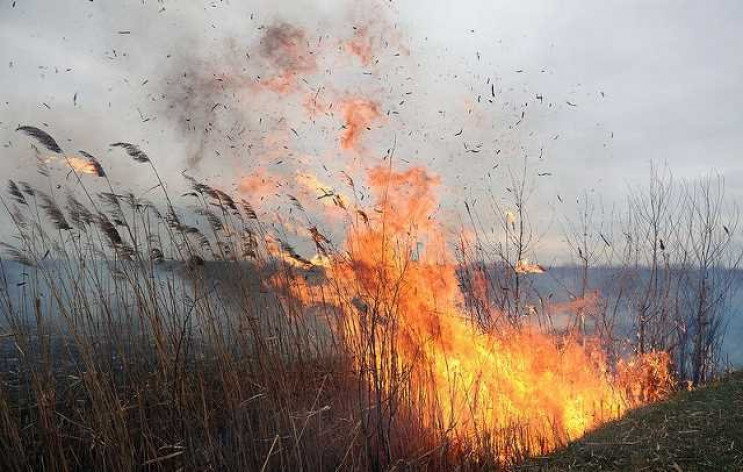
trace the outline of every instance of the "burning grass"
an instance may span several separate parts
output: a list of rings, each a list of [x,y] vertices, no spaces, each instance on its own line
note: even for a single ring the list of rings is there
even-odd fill
[[[460,470],[502,469],[560,447],[636,407],[665,398],[674,387],[670,354],[643,341],[638,354],[621,349],[610,326],[590,332],[585,322],[562,324],[552,321],[549,304],[534,306],[524,285],[547,270],[529,259],[524,182],[513,181],[514,209],[501,211],[508,250],[491,269],[472,238],[447,232],[437,217],[439,177],[421,165],[398,166],[393,145],[381,160],[371,154],[368,132],[390,119],[376,99],[332,89],[307,92],[305,76],[322,67],[321,49],[298,27],[280,23],[266,30],[258,52],[269,73],[252,92],[291,102],[310,117],[337,125],[332,148],[316,154],[333,158],[305,166],[305,157],[281,168],[292,153],[283,134],[301,137],[282,116],[275,121],[284,128],[264,136],[254,172],[239,175],[239,196],[187,176],[188,191],[179,198],[168,193],[153,158],[133,143],[117,142],[110,147],[151,174],[152,184],[144,194],[114,187],[99,161],[89,153],[67,154],[47,132],[28,126],[18,128],[55,156],[37,161],[45,186],[10,181],[4,204],[18,236],[6,249],[15,262],[2,261],[0,293],[5,364],[0,372],[0,456],[5,470]],[[348,50],[365,64],[377,57],[369,31],[359,30]],[[585,293],[565,307],[580,321],[599,295]],[[273,202],[286,198],[291,210],[280,212]],[[54,176],[60,165],[67,173],[64,187]],[[325,234],[324,221],[338,234]],[[329,177],[315,175],[321,166]],[[239,87],[244,77],[229,81]]]
[[[435,217],[437,178],[421,167],[399,172],[387,166],[372,168],[366,178],[374,196],[368,207],[345,206],[346,240],[337,247],[314,226],[307,229],[318,255],[308,260],[261,222],[248,202],[190,178],[191,197],[199,203],[186,214],[177,210],[170,196],[164,193],[165,208],[113,189],[104,172],[96,173],[110,190],[94,195],[80,178],[87,204],[70,195],[63,207],[55,197],[25,184],[11,183],[9,208],[21,243],[10,251],[25,268],[14,275],[5,261],[2,303],[5,330],[3,350],[11,361],[1,373],[0,408],[1,447],[7,470],[105,468],[268,470],[388,469],[402,466],[440,470],[506,466],[534,454],[545,453],[648,400],[662,398],[671,386],[667,355],[654,353],[612,366],[594,340],[569,332],[545,332],[530,324],[495,324],[485,331],[466,308],[455,262]],[[155,168],[149,156],[135,147],[125,149],[136,162]],[[78,179],[81,170],[68,163]]]

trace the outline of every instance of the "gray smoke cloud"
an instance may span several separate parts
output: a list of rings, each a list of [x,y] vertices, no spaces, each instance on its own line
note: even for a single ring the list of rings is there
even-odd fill
[[[343,158],[333,151],[342,125],[337,108],[326,108],[347,96],[373,96],[382,106],[383,121],[370,126],[362,145],[382,157],[394,144],[401,163],[425,163],[445,178],[444,204],[459,209],[462,199],[482,201],[489,188],[500,194],[509,182],[507,169],[517,168],[527,156],[538,188],[532,199],[535,222],[554,230],[540,248],[543,259],[558,258],[562,251],[557,214],[575,214],[574,201],[588,191],[600,196],[608,207],[625,196],[628,185],[646,180],[650,160],[666,161],[677,177],[693,177],[714,168],[726,176],[731,195],[743,197],[738,181],[743,174],[741,125],[743,59],[733,46],[742,43],[743,4],[734,0],[707,2],[638,1],[582,2],[515,2],[476,0],[455,4],[444,0],[385,2],[328,1],[252,2],[100,2],[17,0],[0,4],[0,151],[0,171],[5,176],[33,182],[37,178],[27,138],[14,131],[19,124],[38,126],[53,135],[65,151],[87,150],[98,157],[116,184],[151,186],[141,169],[107,146],[116,141],[135,142],[151,156],[166,179],[176,182],[183,170],[234,188],[236,175],[262,167],[291,174],[310,154],[332,164]],[[374,57],[367,63],[347,56],[341,43],[356,37],[367,30]],[[300,89],[288,104],[256,87],[268,85]],[[308,119],[302,101],[304,96],[315,96],[326,112]]]

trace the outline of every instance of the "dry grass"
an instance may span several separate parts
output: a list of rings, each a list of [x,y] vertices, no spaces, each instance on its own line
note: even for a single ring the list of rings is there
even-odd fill
[[[192,179],[188,210],[178,209],[166,193],[164,208],[113,188],[104,171],[93,184],[84,183],[76,173],[78,196],[58,194],[51,176],[47,190],[16,182],[9,185],[10,200],[2,200],[16,227],[16,243],[5,248],[13,260],[0,259],[0,471],[142,470],[384,470],[418,469],[441,470],[495,467],[500,460],[491,453],[472,454],[474,446],[453,441],[450,431],[424,428],[414,404],[373,387],[370,378],[378,374],[373,366],[359,366],[357,353],[370,350],[363,339],[349,346],[336,319],[342,314],[328,305],[309,308],[292,297],[290,286],[271,282],[323,279],[316,269],[297,268],[290,262],[295,253],[285,244],[278,245],[281,255],[270,251],[264,228],[250,204]],[[151,161],[139,151],[126,149],[139,164],[150,165],[161,192],[164,187]],[[401,393],[409,390],[402,371],[390,380]],[[493,442],[485,450],[496,451],[502,446]]]
[[[6,250],[15,262],[0,261],[0,471],[147,470],[301,470],[499,470],[542,450],[549,442],[516,422],[498,431],[476,430],[468,437],[456,436],[448,411],[423,388],[417,388],[415,375],[425,376],[426,367],[416,370],[398,360],[395,318],[402,309],[397,298],[407,279],[388,284],[379,269],[368,272],[381,280],[386,295],[361,293],[358,286],[314,285],[323,278],[322,269],[311,267],[287,242],[268,236],[268,226],[259,221],[250,203],[189,178],[191,189],[176,205],[164,186],[151,159],[134,145],[117,143],[134,161],[153,172],[153,191],[163,192],[158,205],[113,187],[102,167],[96,170],[95,186],[85,183],[75,171],[70,195],[62,194],[42,160],[39,169],[49,180],[44,189],[11,182],[5,204],[18,236]],[[470,322],[495,326],[479,304],[473,304]],[[295,295],[303,289],[334,302],[308,305]],[[312,235],[320,254],[334,251],[316,230]],[[47,134],[30,133],[49,149],[57,145]],[[523,311],[519,300],[505,318],[522,319]],[[413,265],[412,251],[402,251],[401,266]],[[359,331],[353,336],[343,329],[352,323]],[[524,296],[517,279],[516,300]],[[24,265],[20,276],[12,264]],[[342,319],[354,315],[354,323]]]

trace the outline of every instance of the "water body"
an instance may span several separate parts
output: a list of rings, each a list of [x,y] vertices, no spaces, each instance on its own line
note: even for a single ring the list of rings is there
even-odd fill
[[[142,313],[142,301],[136,297],[155,297],[159,299],[158,313],[165,318],[164,323],[185,323],[197,334],[208,326],[221,326],[227,336],[240,336],[256,327],[268,339],[282,339],[297,335],[297,329],[308,330],[304,334],[319,346],[327,339],[328,329],[321,310],[309,310],[299,329],[288,312],[293,311],[269,290],[265,281],[275,272],[275,268],[258,269],[247,263],[224,263],[208,262],[198,268],[200,282],[194,286],[191,270],[181,263],[165,263],[155,267],[148,279],[130,280],[126,270],[118,271],[105,262],[83,268],[48,261],[42,268],[28,267],[13,261],[0,261],[0,328],[2,352],[7,353],[14,350],[10,318],[27,326],[35,327],[40,314],[48,332],[66,335],[69,320],[76,317],[90,331],[111,321],[117,326],[146,323],[148,313]],[[554,267],[546,273],[526,276],[531,302],[538,306],[540,298],[556,304],[568,303],[581,293],[582,271],[575,267]],[[743,271],[728,274],[735,279],[722,315],[723,327],[722,359],[727,365],[738,368],[743,367],[743,283]],[[626,277],[617,268],[595,268],[588,271],[589,289],[613,300],[617,298],[620,290],[628,290]],[[630,336],[633,328],[632,304],[626,296],[618,306],[618,334]],[[650,273],[647,269],[635,273],[630,283],[639,288],[648,282]],[[321,273],[309,272],[306,278],[319,282],[322,277]],[[210,317],[222,318],[228,322],[215,324]],[[247,322],[251,329],[244,329]]]

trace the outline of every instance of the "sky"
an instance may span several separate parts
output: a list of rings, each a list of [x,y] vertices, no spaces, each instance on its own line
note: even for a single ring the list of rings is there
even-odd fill
[[[534,1],[471,0],[467,1],[197,1],[1,0],[0,9],[0,173],[6,178],[39,182],[28,138],[14,131],[18,125],[35,125],[51,133],[67,151],[85,150],[98,156],[116,185],[150,189],[153,177],[107,145],[121,140],[137,144],[151,156],[168,182],[177,187],[182,171],[238,192],[241,179],[259,169],[276,169],[286,177],[311,167],[331,179],[359,157],[335,149],[341,124],[336,115],[307,118],[304,100],[311,94],[327,103],[355,97],[369,97],[380,103],[383,117],[370,125],[355,153],[369,161],[379,160],[393,147],[400,166],[424,165],[442,177],[442,217],[456,224],[462,217],[464,200],[486,212],[488,194],[501,198],[526,161],[535,192],[530,202],[533,222],[546,232],[538,254],[543,261],[560,261],[563,222],[576,212],[576,200],[587,194],[609,208],[647,179],[651,161],[666,165],[677,179],[694,178],[713,170],[725,176],[728,194],[736,201],[743,197],[743,88],[739,87],[743,72],[743,2],[735,0],[687,1],[680,0]],[[268,93],[255,87],[276,71],[277,63],[260,48],[272,26],[288,24],[301,32],[318,67],[305,73],[290,96]],[[343,53],[342,45],[365,27],[373,39],[373,61],[366,65]]]

